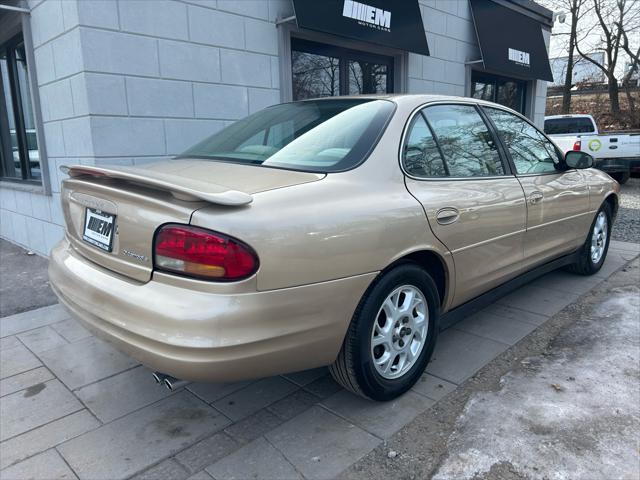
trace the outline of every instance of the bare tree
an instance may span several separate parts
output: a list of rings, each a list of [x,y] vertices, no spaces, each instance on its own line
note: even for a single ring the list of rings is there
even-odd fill
[[[640,41],[635,50],[631,47],[626,29],[623,33],[623,42],[622,47],[629,58],[629,67],[623,79],[622,84],[627,100],[631,121],[631,126],[636,127],[640,125],[640,120],[636,114],[635,101],[631,92],[631,84],[633,75],[639,73],[640,69]],[[634,34],[640,29],[640,25],[632,24],[629,29]]]
[[[619,89],[617,73],[623,42],[623,37],[625,30],[630,23],[635,23],[640,16],[640,9],[637,0],[591,0],[596,20],[594,27],[599,35],[599,45],[592,50],[604,52],[605,61],[601,63],[584,52],[584,46],[589,43],[588,36],[592,33],[590,28],[581,39],[577,38],[575,43],[576,51],[587,61],[592,63],[603,72],[607,80],[608,93],[611,112],[616,118],[620,118]]]
[[[571,92],[573,81],[574,56],[576,44],[578,28],[578,24],[581,18],[580,11],[585,0],[564,0],[568,3],[571,25],[569,35],[569,43],[567,63],[563,88],[562,113],[566,114],[570,113],[571,105]]]

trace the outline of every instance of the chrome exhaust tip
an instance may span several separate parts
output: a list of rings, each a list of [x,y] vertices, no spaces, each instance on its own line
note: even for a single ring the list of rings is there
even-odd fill
[[[189,382],[185,380],[180,380],[170,376],[165,376],[164,380],[164,384],[170,391],[174,391],[188,384]]]
[[[159,372],[153,372],[152,374],[153,378],[157,384],[164,385],[164,381],[166,377],[168,376]]]

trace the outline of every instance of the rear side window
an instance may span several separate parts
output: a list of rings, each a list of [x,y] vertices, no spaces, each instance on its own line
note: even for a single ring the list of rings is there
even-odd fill
[[[414,176],[421,177],[436,177],[447,176],[446,169],[437,145],[425,120],[420,112],[414,118],[411,124],[403,152],[403,164],[407,173]]]
[[[567,118],[558,118],[545,120],[544,125],[544,132],[549,135],[560,134],[583,133],[592,133],[595,131],[593,123],[591,119],[586,117],[571,117]]]
[[[497,146],[490,131],[475,107],[468,105],[437,105],[426,108],[422,111],[434,134],[443,155],[451,177],[476,177],[504,175],[504,170]]]

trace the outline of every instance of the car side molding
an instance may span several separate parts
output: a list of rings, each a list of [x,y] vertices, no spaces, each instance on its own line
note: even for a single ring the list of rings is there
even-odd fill
[[[545,274],[566,266],[577,262],[580,254],[579,248],[578,250],[543,264],[516,277],[445,313],[440,317],[439,326],[439,330],[442,331],[455,325],[469,316],[528,283]]]

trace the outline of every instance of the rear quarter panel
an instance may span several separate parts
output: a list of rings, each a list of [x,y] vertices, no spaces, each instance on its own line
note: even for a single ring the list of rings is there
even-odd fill
[[[210,206],[196,211],[192,217],[192,224],[229,234],[251,245],[256,251],[260,260],[260,267],[257,273],[257,288],[262,291],[315,283],[382,270],[396,260],[414,251],[427,250],[433,251],[443,259],[449,272],[454,272],[448,250],[431,234],[422,206],[406,189],[398,161],[399,141],[408,113],[399,107],[374,151],[362,165],[350,171],[330,174],[320,181],[254,194],[254,202],[245,208],[233,209]]]

